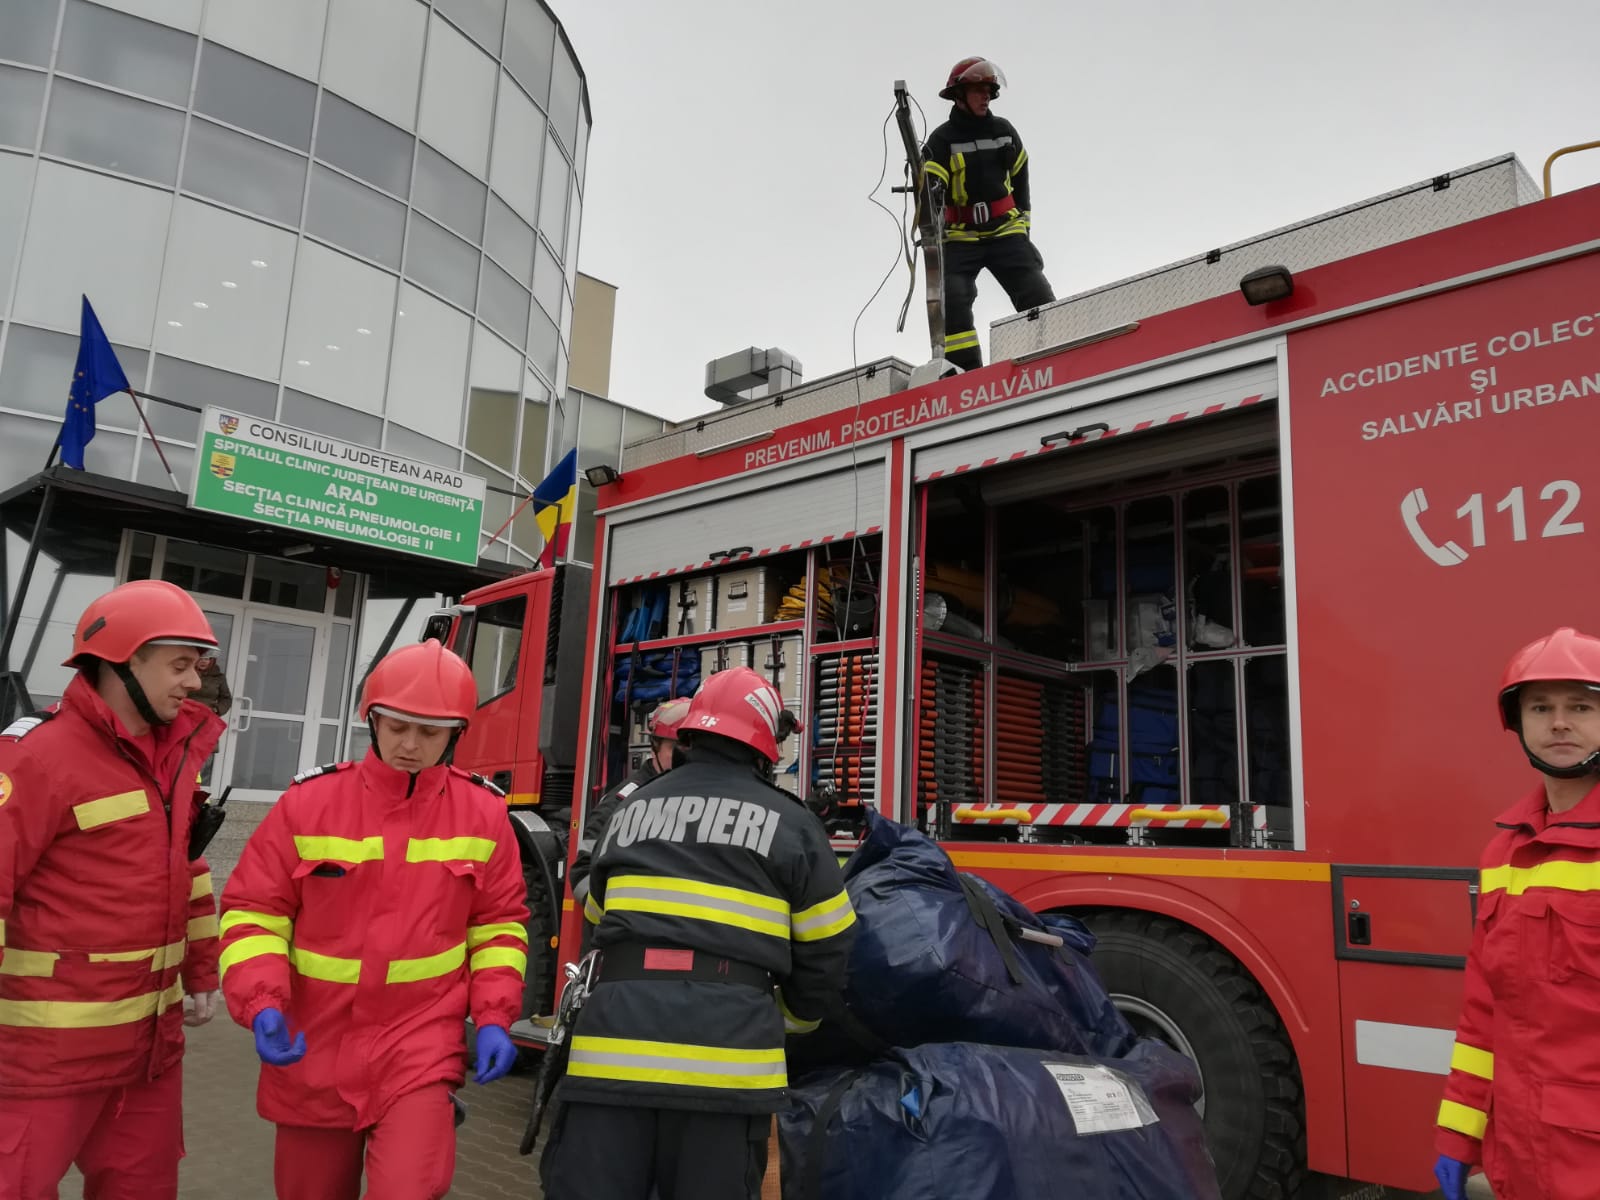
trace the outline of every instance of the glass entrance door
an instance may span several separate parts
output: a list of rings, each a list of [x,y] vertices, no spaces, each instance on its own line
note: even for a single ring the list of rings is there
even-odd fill
[[[228,726],[215,752],[206,762],[201,773],[201,785],[215,796],[227,780],[226,760],[231,748],[235,701],[231,697],[236,685],[234,663],[240,659],[239,639],[242,629],[242,606],[225,604],[212,597],[203,597],[201,601],[204,612],[218,640],[218,666],[228,683],[230,694],[229,708],[222,714]]]
[[[328,636],[326,621],[273,610],[268,616],[246,605],[242,614],[235,658],[228,673],[233,695],[229,734],[219,768],[219,777],[234,789],[232,800],[274,801],[289,784],[296,773],[315,764]]]

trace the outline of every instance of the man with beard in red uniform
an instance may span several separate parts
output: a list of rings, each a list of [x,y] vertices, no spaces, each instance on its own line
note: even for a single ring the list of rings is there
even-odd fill
[[[223,991],[234,1020],[253,1032],[261,1061],[257,1111],[276,1125],[275,1185],[283,1200],[357,1200],[365,1171],[368,1196],[391,1200],[433,1200],[449,1191],[455,1160],[454,1092],[465,1078],[464,1022],[469,1013],[477,1028],[477,1083],[488,1083],[510,1071],[518,1056],[507,1030],[520,1014],[527,946],[525,890],[518,849],[500,792],[447,761],[478,705],[474,677],[464,661],[432,640],[395,650],[375,666],[364,685],[359,710],[373,737],[365,759],[302,772],[251,838],[223,894]]]
[[[217,648],[215,635],[195,600],[170,583],[146,580],[125,584],[92,602],[79,620],[67,665],[78,668],[59,704],[0,730],[0,1200],[52,1200],[69,1166],[80,1167],[87,1200],[171,1200],[176,1194],[182,1143],[182,1027],[210,1021],[217,1002],[217,926],[209,869],[188,853],[198,770],[224,731],[223,721],[191,697]]]

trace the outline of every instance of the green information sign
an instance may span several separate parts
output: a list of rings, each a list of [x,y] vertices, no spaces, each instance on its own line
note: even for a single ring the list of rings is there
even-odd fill
[[[383,547],[461,564],[476,564],[486,483],[479,477],[215,407],[205,408],[190,507],[318,536]]]

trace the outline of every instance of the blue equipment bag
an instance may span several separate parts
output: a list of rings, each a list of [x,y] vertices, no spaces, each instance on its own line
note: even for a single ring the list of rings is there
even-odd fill
[[[842,1010],[830,1015],[817,1031],[789,1039],[790,1071],[863,1061],[888,1046],[915,1046],[929,1042],[969,1041],[1029,1047],[1080,1055],[1116,1057],[1135,1043],[1133,1031],[1109,999],[1088,957],[1095,939],[1075,918],[1058,915],[1039,916],[983,880],[959,874],[944,851],[927,836],[867,810],[867,836],[846,865],[844,877],[858,920]],[[1060,936],[1061,947],[1029,939],[1029,934]]]
[[[1191,1061],[1154,1040],[1140,1040],[1123,1058],[1081,1057],[1048,1051],[957,1043],[898,1050],[865,1068],[823,1072],[790,1087],[779,1125],[784,1200],[1196,1200],[1221,1200],[1217,1179],[1194,1105],[1202,1093],[1198,1074]]]

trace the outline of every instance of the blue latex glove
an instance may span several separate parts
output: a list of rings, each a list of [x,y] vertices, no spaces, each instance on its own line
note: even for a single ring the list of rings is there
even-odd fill
[[[296,1034],[291,1045],[287,1026],[280,1009],[269,1007],[261,1011],[252,1022],[256,1051],[263,1063],[280,1067],[291,1065],[301,1060],[306,1053],[306,1040],[303,1032]]]
[[[474,1081],[481,1085],[490,1083],[504,1076],[515,1066],[518,1056],[518,1050],[509,1037],[508,1031],[503,1027],[490,1025],[478,1027],[476,1033],[476,1055],[477,1065]]]
[[[1441,1154],[1435,1163],[1433,1172],[1439,1184],[1445,1200],[1466,1200],[1465,1186],[1470,1170],[1470,1165]]]

